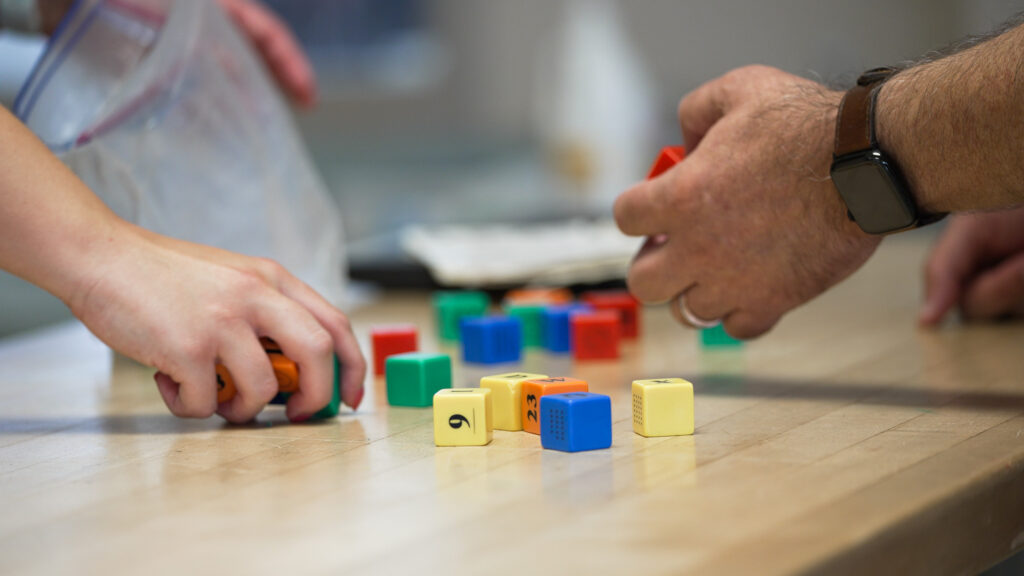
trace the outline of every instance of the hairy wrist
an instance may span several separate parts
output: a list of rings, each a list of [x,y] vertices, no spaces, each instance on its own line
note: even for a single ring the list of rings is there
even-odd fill
[[[947,57],[909,68],[896,75],[880,88],[876,110],[876,132],[880,147],[896,160],[921,210],[930,213],[1003,208],[1024,202],[1024,166],[1020,154],[1024,147],[1024,76],[1024,27],[1018,27],[998,37]]]

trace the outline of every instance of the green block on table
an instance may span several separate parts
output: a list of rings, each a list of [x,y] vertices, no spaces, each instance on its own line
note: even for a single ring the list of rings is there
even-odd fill
[[[505,308],[508,315],[520,319],[522,326],[522,339],[524,347],[537,348],[543,347],[543,312],[545,307],[541,305],[529,304],[509,304]]]
[[[341,405],[341,369],[340,362],[335,354],[334,359],[333,393],[331,399],[327,405],[312,416],[311,420],[319,420],[331,418],[339,414]],[[279,405],[285,405],[290,397],[292,393],[280,392],[271,400],[270,404]]]
[[[743,345],[742,341],[734,338],[729,335],[721,324],[712,328],[701,330],[700,335],[702,345],[709,348],[724,347],[739,347]]]
[[[452,387],[452,378],[451,361],[449,355],[417,352],[389,356],[385,367],[388,404],[393,406],[432,407],[433,395],[440,390]]]
[[[341,366],[338,358],[335,354],[334,359],[334,367],[333,390],[332,397],[329,403],[323,408],[313,415],[312,419],[324,419],[331,418],[339,414],[341,405]]]
[[[456,342],[460,340],[460,322],[462,318],[484,316],[487,312],[490,305],[490,300],[486,293],[478,291],[444,291],[434,293],[433,300],[435,316],[439,331],[439,335],[442,340]]]

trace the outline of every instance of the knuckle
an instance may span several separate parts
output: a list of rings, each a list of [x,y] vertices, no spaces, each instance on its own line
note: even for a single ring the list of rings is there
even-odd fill
[[[307,345],[312,352],[317,355],[328,355],[333,351],[334,347],[333,339],[329,332],[323,328],[319,328],[312,331],[308,336],[308,341]]]
[[[279,263],[273,259],[260,257],[256,259],[256,267],[260,274],[266,279],[273,282],[287,274],[286,269]]]

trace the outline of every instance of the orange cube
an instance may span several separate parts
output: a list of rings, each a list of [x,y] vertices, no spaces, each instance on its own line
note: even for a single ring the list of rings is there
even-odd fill
[[[506,293],[504,301],[511,304],[563,304],[571,302],[573,298],[572,292],[565,288],[524,288],[522,289],[512,290]]]
[[[266,352],[279,387],[279,392],[290,393],[298,391],[299,385],[298,367],[295,362],[285,356],[277,344],[269,338],[261,338],[260,341]],[[218,403],[228,402],[236,395],[237,391],[230,373],[223,364],[217,364],[216,369],[218,388]]]
[[[552,377],[527,380],[521,383],[522,417],[523,430],[535,434],[540,434],[540,398],[545,395],[575,392],[589,392],[588,383],[583,380],[565,377]]]

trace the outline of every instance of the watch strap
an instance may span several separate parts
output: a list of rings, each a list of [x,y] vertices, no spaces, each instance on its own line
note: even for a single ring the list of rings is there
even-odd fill
[[[871,69],[859,77],[856,86],[847,92],[839,107],[835,138],[834,153],[835,158],[877,147],[877,142],[875,138],[873,117],[878,85],[896,72],[893,67]]]

